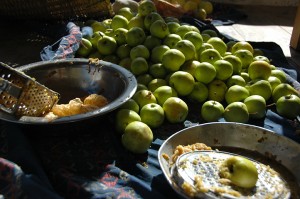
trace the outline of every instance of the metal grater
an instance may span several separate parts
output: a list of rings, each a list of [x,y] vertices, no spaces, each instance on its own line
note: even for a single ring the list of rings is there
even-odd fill
[[[219,176],[219,167],[224,160],[232,156],[238,156],[235,154],[219,151],[194,151],[180,155],[171,170],[172,176],[175,182],[182,190],[182,191],[187,198],[188,194],[182,189],[183,182],[188,183],[191,187],[195,188],[195,176],[200,175],[203,185],[209,192],[196,192],[195,198],[248,198],[276,198],[285,199],[290,198],[291,191],[287,183],[280,175],[280,174],[273,170],[268,166],[253,160],[252,160],[256,167],[259,173],[258,180],[255,187],[251,189],[244,189],[233,185],[222,183]],[[239,197],[232,195],[230,191],[237,191],[241,194]],[[216,187],[228,191],[221,193],[215,189]]]
[[[29,116],[38,117],[43,115],[49,112],[52,108],[58,101],[60,96],[59,93],[55,92],[41,84],[37,82],[32,78],[25,74],[1,62],[0,63],[0,106],[1,110],[13,115],[20,116]]]

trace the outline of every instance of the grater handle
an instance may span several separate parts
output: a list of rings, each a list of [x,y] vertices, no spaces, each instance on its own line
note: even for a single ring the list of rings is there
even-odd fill
[[[11,95],[17,98],[21,95],[22,90],[23,89],[19,87],[12,83],[7,80],[4,79],[0,77],[0,92],[6,92]]]

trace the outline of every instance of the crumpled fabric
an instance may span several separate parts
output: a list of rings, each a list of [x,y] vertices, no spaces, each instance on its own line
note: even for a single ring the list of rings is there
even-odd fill
[[[80,32],[80,27],[76,26],[73,22],[69,22],[67,25],[68,35],[64,36],[59,40],[53,44],[48,46],[44,47],[40,54],[40,56],[43,61],[54,60],[70,58],[74,58],[77,51],[80,45],[81,41],[83,37],[81,30]]]

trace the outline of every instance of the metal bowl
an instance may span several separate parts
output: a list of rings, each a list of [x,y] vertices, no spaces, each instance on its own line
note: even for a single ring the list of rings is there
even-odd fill
[[[295,198],[299,198],[300,174],[300,169],[299,165],[300,159],[300,144],[288,138],[278,134],[270,130],[260,127],[252,125],[227,122],[215,122],[211,123],[206,123],[186,128],[174,134],[164,141],[158,152],[158,158],[160,166],[168,182],[176,192],[184,198],[187,198],[181,189],[174,180],[172,173],[172,167],[169,161],[165,160],[165,155],[172,157],[175,148],[179,145],[187,145],[197,143],[203,143],[209,146],[225,151],[232,152],[254,159],[256,158],[249,155],[255,153],[261,154],[259,161],[263,161],[272,168],[279,169],[279,173],[288,173],[292,179],[288,178],[287,182],[293,185],[295,193]]]
[[[20,118],[2,111],[0,111],[0,119],[12,122],[26,124],[54,124],[75,122],[101,116],[106,114],[118,108],[134,95],[137,87],[137,82],[135,76],[129,71],[122,67],[115,64],[103,61],[100,61],[98,65],[90,64],[88,59],[75,58],[73,59],[69,59],[54,61],[43,61],[34,63],[17,68],[17,69],[34,78],[38,82],[59,93],[60,97],[59,104],[67,103],[74,98],[83,97],[95,93],[103,95],[109,100],[109,104],[103,107],[87,113],[64,117],[59,118],[49,122],[42,117],[30,117],[24,116]]]

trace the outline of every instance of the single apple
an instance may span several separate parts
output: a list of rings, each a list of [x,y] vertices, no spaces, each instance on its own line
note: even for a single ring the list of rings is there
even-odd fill
[[[150,33],[151,35],[161,39],[164,39],[169,33],[170,35],[169,31],[168,26],[165,22],[164,20],[157,20],[151,24],[150,29]]]
[[[132,110],[128,109],[119,109],[116,114],[115,123],[116,131],[121,134],[123,134],[125,129],[128,124],[134,121],[141,121],[141,119],[138,113]]]
[[[174,88],[177,92],[179,96],[185,96],[189,95],[192,91],[194,87],[195,82],[194,78],[190,73],[183,71],[175,71],[170,77],[169,81],[169,85]]]
[[[149,68],[148,63],[146,59],[142,57],[138,57],[136,58],[131,61],[130,70],[133,74],[137,76],[137,75],[141,75],[142,74],[147,73]]]
[[[265,61],[254,61],[249,65],[248,70],[249,77],[253,80],[256,79],[263,79],[267,80],[271,74],[272,69],[269,63]]]
[[[201,47],[198,49],[196,53],[197,53],[198,59],[200,59],[200,56],[203,51],[207,49],[213,49],[213,46],[212,45],[207,43],[203,43]]]
[[[150,26],[153,25],[151,24],[158,20],[163,20],[162,16],[158,13],[156,12],[153,12],[149,13],[149,14],[145,16],[144,21],[144,25],[145,29],[149,31],[150,30]]]
[[[214,80],[216,76],[216,70],[214,66],[211,63],[207,62],[201,62],[200,64],[196,66],[194,74],[195,79],[200,82],[207,84]]]
[[[189,110],[187,105],[181,98],[177,97],[170,97],[164,102],[163,107],[165,114],[165,118],[171,123],[179,123],[185,121],[185,120],[187,117]]]
[[[190,61],[186,61],[181,67],[181,70],[189,73],[193,76],[195,75],[195,71],[196,67],[198,67],[201,63],[199,61],[195,60],[188,60]]]
[[[271,75],[272,76],[269,76],[268,80],[272,88],[272,92],[275,88],[276,87],[281,83],[280,79],[276,77]]]
[[[125,102],[125,103],[120,106],[120,109],[127,109],[132,110],[139,114],[140,107],[139,106],[136,101],[131,98],[129,99]]]
[[[162,61],[163,54],[168,50],[171,49],[166,45],[160,45],[155,47],[151,50],[151,54],[150,57],[152,58],[150,58],[153,63],[161,63]]]
[[[195,47],[192,42],[188,40],[183,39],[179,41],[175,44],[174,48],[179,50],[183,53],[185,57],[185,61],[192,60],[194,60],[197,56]]]
[[[117,48],[116,52],[117,56],[121,59],[128,57],[130,57],[130,52],[132,48],[133,47],[129,46],[126,42],[126,44],[119,45]]]
[[[119,46],[125,44],[126,44],[126,35],[128,31],[127,29],[123,28],[119,28],[115,30],[113,36],[116,41],[118,45]]]
[[[157,12],[156,6],[155,5],[153,1],[151,0],[143,0],[139,2],[138,10],[138,14],[140,14],[140,15],[145,17],[146,16],[152,12]]]
[[[162,106],[166,100],[170,97],[178,97],[177,91],[173,88],[167,85],[163,86],[161,86],[156,89],[155,90],[153,93],[157,100],[157,103]]]
[[[195,31],[190,31],[186,33],[183,37],[183,39],[191,41],[195,47],[196,51],[198,51],[201,47],[203,43],[203,39],[200,33]]]
[[[161,126],[164,122],[164,117],[165,119],[163,107],[156,103],[145,104],[141,109],[140,112],[141,121],[148,125],[151,128],[157,128]]]
[[[246,81],[244,79],[241,75],[233,75],[226,80],[226,84],[228,88],[234,85],[237,85],[245,87],[244,86],[246,85]]]
[[[146,153],[147,151],[150,147],[153,140],[153,133],[150,127],[144,123],[139,121],[136,121],[129,124],[124,131],[124,133],[122,136],[121,141],[123,146],[128,150],[133,153],[139,154]]]
[[[126,35],[126,41],[129,45],[133,47],[138,45],[143,44],[146,38],[146,37],[145,33],[143,29],[139,27],[133,27],[129,29]]]
[[[223,56],[227,50],[227,46],[225,42],[219,37],[210,37],[212,38],[208,39],[207,43],[211,44],[214,48],[215,49],[219,52],[221,56]]]
[[[208,92],[209,90],[208,99],[210,100],[219,101],[217,102],[222,102],[225,98],[225,94],[228,88],[224,82],[221,80],[215,79],[209,83],[208,86]]]
[[[76,54],[80,56],[81,57],[86,57],[92,52],[93,48],[92,44],[88,39],[84,38],[83,37],[80,43],[79,47],[76,52]]]
[[[103,36],[100,40],[99,38],[97,48],[99,52],[103,55],[108,55],[112,54],[116,51],[117,47],[118,46],[116,41],[113,37],[109,36],[105,36],[107,35]]]
[[[148,88],[151,92],[153,92],[158,88],[162,86],[164,86],[168,85],[167,81],[165,79],[155,78],[156,79],[152,79],[148,84],[146,84]]]
[[[272,89],[271,85],[268,80],[260,79],[255,79],[257,80],[252,80],[246,84],[245,88],[247,88],[251,96],[252,95],[259,95],[265,98],[266,101],[268,101],[272,95]]]
[[[111,22],[111,27],[114,31],[115,30],[119,28],[123,28],[127,29],[128,28],[128,24],[129,22],[126,17],[125,17],[121,15],[114,15]]]
[[[240,50],[247,50],[251,52],[253,55],[253,51],[254,51],[252,46],[249,42],[245,41],[239,41],[237,42],[232,46],[231,51],[233,54],[237,51]]]
[[[228,104],[225,109],[224,112],[224,119],[228,122],[232,122],[247,123],[249,120],[249,113],[246,105],[242,102],[233,102],[229,104]]]
[[[180,50],[176,49],[168,49],[162,56],[162,60],[161,62],[165,68],[169,71],[174,72],[179,70],[182,65],[185,61],[185,56]]]
[[[285,95],[279,98],[276,102],[276,109],[278,114],[289,119],[294,119],[298,116],[300,115],[300,99],[298,95],[288,94],[290,95]]]
[[[132,47],[132,49],[130,51],[130,58],[133,60],[138,57],[142,57],[147,60],[148,58],[149,60],[150,54],[150,53],[147,47],[143,45],[138,45],[134,47]]]
[[[233,72],[233,67],[231,63],[225,60],[221,60],[223,59],[219,60],[218,60],[213,63],[215,64],[213,64],[216,69],[216,77],[214,78],[221,80],[226,80],[230,77],[232,76]]]
[[[228,105],[229,104],[233,102],[242,101],[244,101],[250,95],[248,89],[242,86],[236,85],[232,85],[234,86],[229,87],[225,94],[225,99]]]
[[[209,100],[204,103],[203,104],[201,108],[201,117],[202,117],[204,121],[209,122],[214,122],[218,121],[222,117],[224,113],[224,109],[223,105],[219,102],[213,100]]]
[[[240,58],[237,57],[237,56],[230,54],[232,55],[228,55],[224,56],[224,58],[223,59],[231,63],[233,67],[233,74],[235,75],[239,75],[241,73],[242,69],[242,63],[240,59]]]
[[[215,61],[222,59],[222,58],[219,52],[215,49],[207,49],[205,50],[201,53],[199,59],[200,57],[199,61],[202,62],[208,62],[212,64],[214,64]]]
[[[248,68],[248,67],[253,61],[253,55],[250,51],[245,49],[240,49],[242,50],[237,50],[233,55],[237,56],[241,61],[242,63],[242,67],[243,69]]]
[[[200,82],[195,82],[194,87],[192,91],[187,97],[190,101],[202,103],[206,101],[208,97],[208,89],[207,87],[204,83]]]
[[[282,83],[286,83],[287,79],[287,75],[286,74],[283,70],[279,69],[273,69],[271,72],[271,76],[274,76],[278,78],[281,82]]]
[[[126,17],[126,18],[128,21],[132,19],[133,18],[135,14],[133,12],[130,7],[123,7],[119,9],[116,13],[116,15],[121,15],[125,17]]]
[[[162,42],[161,39],[158,38],[154,36],[150,35],[148,35],[145,40],[143,44],[145,46],[146,46],[149,51],[151,51],[154,47],[159,46],[163,43]]]
[[[178,42],[183,39],[178,35],[173,33],[168,35],[163,39],[163,44],[168,46],[170,48],[174,48],[177,42]]]
[[[253,56],[253,61],[264,61],[270,64],[271,61],[270,60],[268,57],[261,55],[256,55],[258,56]]]
[[[91,25],[91,26],[93,30],[93,32],[102,31],[100,32],[105,32],[108,27],[109,26],[105,25],[105,23],[98,21],[94,21]]]
[[[246,104],[249,113],[249,117],[255,119],[261,119],[265,117],[266,113],[266,101],[262,96],[258,95],[252,95],[248,97],[244,100],[245,106]]]
[[[138,14],[136,15],[132,18],[129,20],[128,25],[128,30],[129,30],[134,27],[138,27],[144,30],[145,26],[144,28],[144,17]]]
[[[274,103],[276,103],[279,98],[286,95],[291,95],[291,94],[299,96],[299,93],[294,87],[287,83],[282,83],[280,84],[274,88],[273,92],[272,93],[272,98]]]
[[[187,24],[184,24],[178,27],[176,32],[174,33],[180,36],[182,39],[186,33],[192,30],[191,26]]]
[[[168,22],[165,18],[165,22],[167,23],[170,34],[176,33],[176,32],[180,26],[179,22],[173,21]]]
[[[149,67],[149,74],[153,76],[153,78],[165,78],[165,77],[167,73],[167,71],[165,67],[160,63],[154,63],[156,64],[151,64]]]
[[[157,102],[156,98],[151,91],[147,90],[141,90],[137,91],[133,96],[132,99],[134,99],[138,104],[141,109],[144,105],[151,103],[157,103]]]
[[[258,179],[258,172],[256,167],[254,163],[250,160],[246,158],[239,156],[232,156],[226,159],[225,159],[223,163],[221,164],[219,174],[221,178],[225,178],[230,180],[232,184],[236,185],[236,186],[249,189],[255,187],[256,183]]]

